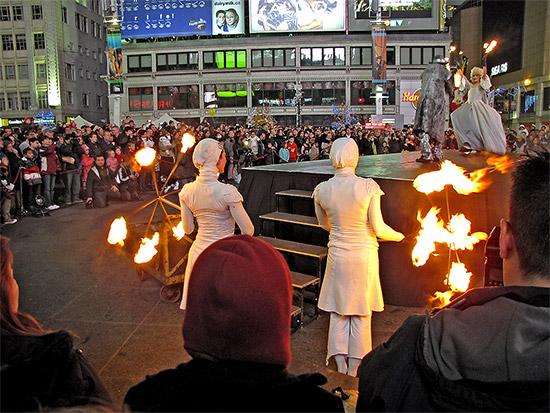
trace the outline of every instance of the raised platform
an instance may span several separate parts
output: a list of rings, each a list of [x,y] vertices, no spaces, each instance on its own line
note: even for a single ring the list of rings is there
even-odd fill
[[[407,235],[417,235],[420,226],[416,218],[419,209],[424,216],[431,206],[438,206],[441,210],[440,216],[447,220],[448,214],[464,213],[472,223],[472,232],[481,231],[488,233],[506,214],[511,174],[490,173],[488,177],[492,183],[485,192],[466,196],[457,194],[452,188],[427,196],[416,191],[411,183],[420,174],[439,169],[436,165],[416,163],[418,152],[360,157],[356,175],[375,179],[386,194],[382,198],[382,213],[387,224]],[[448,264],[448,251],[445,247],[423,267],[414,267],[411,258],[413,243],[380,242],[380,275],[385,299],[388,304],[410,306],[424,306],[435,290],[445,291],[446,287],[443,283]],[[244,205],[258,232],[259,226],[259,216],[276,210],[276,192],[291,189],[311,191],[319,183],[331,178],[335,173],[329,159],[308,162],[263,166],[244,169],[239,189],[244,198]],[[480,286],[483,278],[484,242],[480,242],[473,251],[459,252],[460,259],[474,275],[469,286]],[[457,151],[445,151],[445,158],[469,171],[480,169],[487,166],[485,155],[464,156]]]

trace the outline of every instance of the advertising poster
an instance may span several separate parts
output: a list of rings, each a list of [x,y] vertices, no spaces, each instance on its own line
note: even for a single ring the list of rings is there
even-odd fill
[[[250,29],[250,33],[279,32],[322,31],[337,31],[345,29],[345,0],[249,0]]]
[[[107,52],[108,57],[107,61],[109,74],[109,82],[111,86],[111,93],[122,93],[122,86],[123,82],[122,77],[122,64],[123,62],[121,40],[121,33],[119,27],[110,27],[107,34],[107,41],[108,45]]]
[[[372,32],[372,46],[373,56],[372,77],[373,81],[376,80],[386,80],[386,69],[387,65],[386,50],[386,33],[384,24],[377,25],[373,25]]]
[[[121,26],[122,37],[126,39],[201,35],[224,34],[244,34],[244,0],[124,0],[120,9],[122,19]],[[225,21],[221,26],[217,26],[217,13],[220,22]],[[222,16],[218,11],[225,12]]]
[[[382,13],[383,17],[400,18],[428,18],[432,16],[432,0],[379,0],[379,4],[382,9]],[[376,11],[374,8],[376,4],[376,1],[370,0],[355,0],[355,11],[357,19],[376,19]],[[439,6],[439,0],[435,0],[437,1]]]

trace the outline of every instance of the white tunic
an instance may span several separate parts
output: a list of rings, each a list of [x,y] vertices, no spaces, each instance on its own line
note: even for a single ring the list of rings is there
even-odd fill
[[[318,307],[326,311],[346,315],[369,315],[373,311],[383,311],[384,305],[379,276],[378,255],[378,241],[368,221],[368,209],[373,196],[385,194],[373,179],[357,177],[353,172],[338,171],[334,177],[316,187],[313,194],[316,202],[326,211],[330,224],[329,250],[326,270],[321,290]]]
[[[198,231],[197,236],[190,249],[185,274],[182,302],[180,308],[185,310],[190,275],[194,264],[199,255],[209,246],[220,239],[228,237],[234,234],[235,222],[229,210],[229,204],[243,201],[242,196],[234,186],[218,182],[215,174],[199,175],[197,180],[184,186],[179,194],[180,202],[184,204],[192,211],[198,222]]]

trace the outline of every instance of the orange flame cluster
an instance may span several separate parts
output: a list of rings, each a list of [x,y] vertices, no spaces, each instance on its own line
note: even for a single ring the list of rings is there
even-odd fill
[[[142,264],[147,262],[151,260],[158,252],[157,248],[156,248],[159,242],[160,236],[158,232],[155,232],[152,238],[145,238],[147,237],[142,238],[140,247],[134,258],[134,262],[138,264]]]
[[[135,158],[139,165],[143,166],[147,166],[151,164],[155,160],[156,156],[156,151],[152,148],[146,147],[148,148],[143,148],[136,152],[135,154]]]
[[[442,163],[440,170],[419,175],[413,182],[413,186],[420,192],[427,194],[443,190],[446,185],[452,185],[456,192],[465,195],[476,192],[480,192],[487,188],[489,184],[480,181],[487,173],[485,170],[475,171],[468,177],[465,169],[458,166],[447,160]]]
[[[490,44],[489,43],[485,43],[483,46],[485,50],[485,54],[487,54],[491,52],[497,45],[498,44],[496,40],[492,40]]]
[[[117,244],[124,247],[124,241],[127,236],[127,230],[125,218],[121,217],[112,221],[110,229],[107,240],[109,244],[113,245]]]
[[[178,241],[182,239],[185,235],[185,232],[183,228],[183,223],[181,220],[180,223],[176,226],[172,228],[173,234],[173,235]]]
[[[468,272],[464,263],[453,263],[450,271],[446,277],[445,284],[449,286],[450,290],[443,292],[436,291],[431,302],[438,302],[442,306],[449,304],[454,293],[459,292],[464,292],[468,289],[469,283],[472,273]]]
[[[423,219],[419,211],[417,218],[421,225],[421,229],[417,238],[417,242],[412,253],[413,264],[418,267],[424,265],[436,248],[436,243],[445,243],[453,250],[472,250],[475,244],[488,238],[487,234],[482,232],[477,232],[470,235],[471,223],[463,214],[453,215],[447,226],[444,221],[437,216],[441,210],[433,206]]]
[[[184,153],[195,144],[196,140],[194,136],[189,133],[185,133],[182,137],[181,142],[182,142],[181,153]]]

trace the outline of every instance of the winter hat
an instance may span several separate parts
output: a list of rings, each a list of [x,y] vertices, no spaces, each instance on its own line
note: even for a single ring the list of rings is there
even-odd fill
[[[330,153],[330,158],[334,168],[342,168],[349,167],[355,169],[358,163],[359,157],[359,152],[358,147],[356,143],[353,139],[349,138],[338,138],[333,142]]]
[[[194,357],[202,357],[219,360],[233,360],[271,364],[285,367],[289,365],[291,359],[290,348],[290,335],[292,288],[290,272],[287,264],[279,252],[266,242],[247,235],[237,235],[222,239],[209,246],[198,258],[194,265],[189,281],[189,289],[186,312],[182,330],[185,349]]]
[[[89,150],[89,148],[86,144],[82,144],[81,146],[84,151],[87,150]]]

